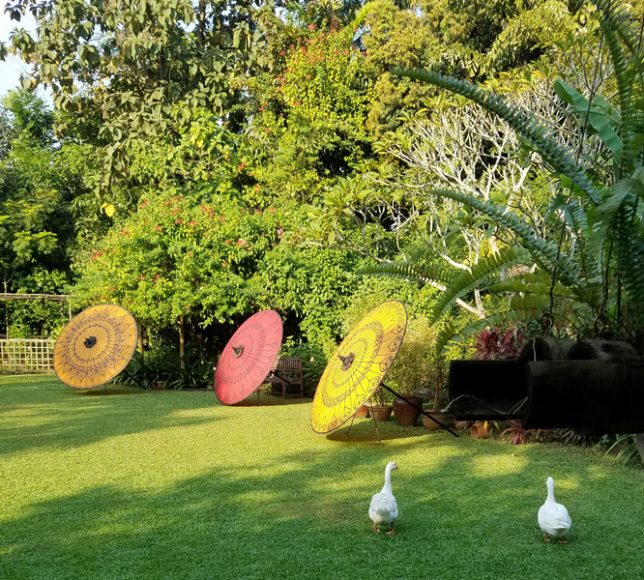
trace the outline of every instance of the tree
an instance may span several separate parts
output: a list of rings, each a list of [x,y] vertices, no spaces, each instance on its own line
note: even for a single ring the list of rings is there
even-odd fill
[[[119,206],[124,209],[137,201],[129,197],[132,150],[158,142],[172,143],[190,121],[190,110],[213,110],[221,121],[234,129],[238,128],[239,112],[236,107],[243,102],[247,93],[245,80],[259,37],[254,20],[254,5],[249,1],[201,0],[194,5],[187,0],[163,0],[151,3],[131,0],[117,4],[99,1],[45,4],[28,0],[18,0],[7,3],[7,11],[15,21],[30,11],[38,25],[35,37],[21,28],[12,35],[12,49],[33,67],[32,85],[46,85],[52,87],[56,109],[60,112],[58,130],[65,131],[67,138],[96,145],[98,179],[92,180],[95,190],[103,199],[103,209],[111,213]]]
[[[556,134],[532,114],[481,88],[434,72],[400,71],[403,75],[426,81],[464,96],[507,122],[521,137],[530,149],[539,153],[549,168],[559,191],[552,201],[550,217],[551,235],[543,237],[527,220],[497,203],[478,199],[469,193],[452,188],[435,188],[431,190],[434,195],[454,200],[485,215],[513,237],[512,246],[505,253],[491,256],[473,272],[456,277],[435,310],[436,318],[444,312],[454,299],[485,280],[492,291],[514,292],[511,317],[520,316],[520,304],[525,303],[522,293],[530,293],[530,279],[521,273],[506,284],[497,277],[511,261],[530,265],[536,263],[551,279],[549,294],[540,293],[542,309],[544,296],[548,301],[547,316],[554,321],[555,297],[562,288],[562,294],[591,309],[593,322],[582,331],[610,332],[639,341],[644,333],[644,312],[641,299],[644,288],[644,235],[641,197],[644,187],[641,179],[642,163],[643,74],[639,30],[628,11],[610,0],[595,0],[600,28],[614,74],[617,96],[614,104],[596,93],[597,86],[586,96],[561,80],[555,84],[558,96],[569,105],[580,124],[579,139],[595,139],[602,149],[599,162],[583,155],[583,141],[575,152],[559,141]]]
[[[3,292],[37,291],[61,293],[68,278],[69,268],[69,248],[74,243],[73,224],[69,203],[73,193],[73,181],[64,163],[60,160],[51,140],[52,115],[42,100],[24,91],[9,93],[4,102],[4,117],[9,122],[7,152],[0,162],[0,276]],[[46,321],[27,321],[28,313],[19,307],[14,313],[13,322],[19,325],[23,319],[25,332],[37,332],[52,326]],[[52,316],[59,319],[60,312],[56,311]]]

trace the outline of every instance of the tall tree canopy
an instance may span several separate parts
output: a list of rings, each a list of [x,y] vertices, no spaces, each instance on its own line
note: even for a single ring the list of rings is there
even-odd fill
[[[394,66],[428,69],[522,93],[536,62],[547,68],[559,42],[587,35],[588,10],[559,0],[438,1],[252,2],[245,0],[52,0],[9,0],[5,11],[17,21],[30,12],[38,25],[34,35],[18,27],[9,47],[34,67],[26,86],[50,86],[56,110],[39,118],[24,95],[12,105],[16,112],[0,119],[7,180],[25,147],[48,158],[38,166],[58,167],[54,186],[15,189],[7,203],[28,199],[27,206],[44,208],[37,228],[9,232],[6,247],[32,253],[24,264],[46,263],[49,252],[64,251],[66,274],[78,280],[76,291],[83,301],[115,300],[127,303],[150,327],[161,332],[188,318],[194,327],[223,325],[262,306],[277,305],[308,339],[328,346],[340,330],[341,316],[327,311],[343,308],[356,288],[355,271],[370,260],[384,261],[425,241],[429,229],[451,222],[436,247],[452,268],[469,266],[466,229],[476,223],[478,241],[490,238],[471,212],[455,212],[449,203],[418,203],[423,190],[402,154],[425,136],[451,130],[455,152],[463,150],[460,118],[473,118],[457,99],[448,100],[436,87],[392,74]],[[502,176],[510,148],[521,147],[494,126],[494,140],[482,135],[476,142],[473,182],[480,183],[486,175]],[[532,169],[522,178],[531,197],[530,208],[538,207],[545,190]],[[54,207],[67,217],[65,234],[47,221]],[[446,154],[432,157],[444,174],[455,159]],[[504,180],[498,179],[485,195],[503,195]],[[462,164],[452,166],[454,179],[464,179]],[[57,192],[46,204],[36,197]],[[498,171],[485,166],[496,158]],[[481,242],[485,252],[496,249]]]

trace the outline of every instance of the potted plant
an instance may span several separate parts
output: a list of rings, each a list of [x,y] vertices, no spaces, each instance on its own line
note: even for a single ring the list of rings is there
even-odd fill
[[[441,410],[444,403],[444,386],[442,381],[438,377],[433,387],[426,390],[429,403],[425,406],[424,410],[441,423],[449,427],[453,426],[454,422],[453,415],[449,412]],[[423,426],[428,430],[432,431],[441,429],[441,426],[426,415],[422,413],[421,417]]]
[[[380,422],[385,422],[389,420],[392,412],[391,396],[389,394],[381,385],[373,394],[370,402],[367,406],[369,407],[369,412],[375,421]]]
[[[369,405],[367,404],[362,404],[358,409],[355,414],[355,418],[368,418],[369,416]]]
[[[396,397],[393,401],[393,411],[396,421],[402,426],[413,426],[417,424],[423,403],[423,398],[419,395],[419,391],[425,391],[431,384],[431,379],[434,369],[434,348],[436,333],[425,318],[411,319],[408,324],[405,338],[394,363],[387,376],[387,380],[402,397]]]

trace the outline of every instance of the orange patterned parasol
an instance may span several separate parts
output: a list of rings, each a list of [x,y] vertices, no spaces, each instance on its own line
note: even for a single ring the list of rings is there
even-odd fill
[[[128,311],[118,305],[105,304],[87,308],[76,316],[64,327],[55,344],[54,351],[54,370],[59,379],[68,386],[80,389],[89,389],[105,384],[114,378],[126,367],[136,348],[138,333],[136,321]]]
[[[367,314],[349,333],[340,345],[329,362],[318,384],[311,411],[311,426],[317,433],[327,433],[338,428],[354,415],[358,408],[368,400],[378,387],[393,362],[400,347],[406,330],[407,316],[405,307],[400,301],[390,301],[382,304]]]
[[[283,324],[280,316],[275,310],[266,310],[257,313],[248,318],[236,331],[226,345],[217,364],[214,380],[214,389],[216,395],[222,403],[229,405],[237,403],[244,399],[254,391],[259,388],[273,366],[281,348],[283,333]]]

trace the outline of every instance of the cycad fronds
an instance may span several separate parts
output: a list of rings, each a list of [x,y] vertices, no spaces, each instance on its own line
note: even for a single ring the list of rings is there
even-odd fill
[[[601,23],[614,32],[622,41],[633,54],[639,51],[640,38],[633,28],[632,23],[632,18],[621,3],[614,0],[591,0],[594,5],[601,11],[602,15]]]
[[[580,276],[576,266],[571,260],[561,254],[556,244],[539,236],[535,231],[533,226],[522,219],[514,213],[507,211],[507,207],[478,199],[461,191],[442,189],[432,189],[433,193],[458,201],[477,210],[493,219],[496,223],[512,231],[519,236],[527,249],[531,251],[538,261],[546,264],[546,269],[557,268],[559,278],[567,285],[574,286],[579,283]]]
[[[437,321],[445,311],[456,299],[477,288],[483,287],[496,277],[500,270],[518,264],[526,264],[531,262],[531,256],[529,252],[520,246],[513,246],[505,249],[500,253],[489,256],[477,264],[469,271],[462,271],[452,280],[450,286],[443,292],[432,313],[432,321]]]
[[[617,217],[616,222],[617,263],[625,292],[627,296],[630,310],[628,314],[639,328],[644,327],[644,233],[641,218],[637,211],[637,202],[623,205]]]
[[[565,175],[586,194],[596,204],[600,202],[604,195],[604,188],[595,184],[583,167],[576,160],[572,152],[548,135],[548,130],[539,124],[534,117],[522,109],[509,104],[503,99],[477,86],[434,71],[395,69],[394,73],[433,84],[470,99],[501,118],[526,140],[530,143],[555,170]]]
[[[415,264],[407,262],[384,262],[363,268],[360,273],[370,275],[382,276],[401,279],[414,282],[421,285],[432,283],[443,286],[446,282],[444,275],[439,268],[435,269],[435,275],[428,269],[420,268]]]
[[[437,352],[443,351],[450,341],[462,340],[488,327],[512,324],[519,322],[525,322],[539,318],[546,308],[548,303],[546,297],[540,296],[539,297],[521,298],[512,308],[490,315],[483,319],[472,321],[462,326],[458,327],[454,324],[450,324],[443,328],[437,337],[436,346]]]
[[[622,120],[620,133],[623,143],[624,155],[623,164],[614,168],[616,180],[620,180],[623,174],[629,175],[641,165],[642,157],[642,134],[644,130],[644,110],[642,104],[642,85],[644,81],[644,67],[641,50],[641,32],[634,27],[632,17],[621,2],[613,0],[593,0],[600,13],[600,24],[610,55],[618,90],[619,103]]]
[[[549,296],[552,291],[553,298],[565,298],[575,300],[579,298],[577,294],[569,288],[557,283],[552,289],[552,281],[548,279],[531,282],[526,280],[524,275],[516,278],[496,283],[486,286],[485,290],[491,294],[508,294],[508,293]]]

